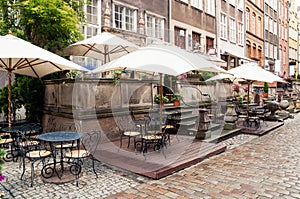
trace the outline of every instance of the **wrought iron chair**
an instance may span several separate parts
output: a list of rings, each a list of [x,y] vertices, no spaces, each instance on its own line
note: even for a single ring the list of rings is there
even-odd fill
[[[143,131],[142,129],[143,127],[141,123],[135,123],[130,119],[126,116],[124,116],[116,118],[117,121],[116,121],[119,128],[120,134],[120,148],[122,148],[123,140],[124,137],[128,138],[127,147],[128,148],[130,147],[131,139],[133,139],[134,147],[135,151],[136,150],[136,146],[137,138],[141,136]]]
[[[82,139],[81,139],[79,148],[74,149],[65,153],[65,159],[66,157],[71,164],[71,162],[75,163],[70,167],[70,172],[75,175],[76,175],[77,180],[76,181],[76,186],[78,186],[79,176],[81,172],[82,167],[85,161],[83,160],[91,159],[92,161],[92,169],[96,176],[96,178],[98,178],[97,171],[96,173],[95,166],[95,159],[94,155],[101,138],[101,132],[99,131],[90,131],[92,132],[85,133]]]
[[[41,164],[45,165],[45,160],[51,156],[51,151],[49,147],[49,146],[44,143],[38,142],[36,140],[26,136],[23,132],[19,132],[14,134],[14,139],[16,147],[18,147],[19,155],[21,157],[22,161],[22,168],[23,168],[21,176],[21,180],[22,180],[26,170],[26,162],[29,161],[31,166],[30,184],[31,188],[33,185],[34,173],[34,166],[36,162],[43,163]]]

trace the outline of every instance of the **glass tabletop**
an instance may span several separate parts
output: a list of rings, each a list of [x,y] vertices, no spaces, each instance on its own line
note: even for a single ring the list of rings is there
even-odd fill
[[[38,136],[38,140],[39,139],[43,141],[52,142],[59,142],[72,141],[80,139],[83,135],[82,134],[78,132],[66,131],[58,131],[56,132],[51,132],[42,134]]]

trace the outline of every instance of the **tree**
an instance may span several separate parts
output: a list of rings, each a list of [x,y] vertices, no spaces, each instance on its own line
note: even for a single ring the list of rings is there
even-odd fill
[[[7,34],[10,29],[13,33],[13,34],[45,49],[60,55],[63,56],[63,49],[67,46],[79,40],[82,36],[80,29],[80,25],[84,23],[84,13],[82,9],[84,4],[84,0],[4,0],[0,0],[0,31],[1,35]],[[44,97],[44,89],[43,82],[39,79],[23,76],[19,76],[13,86],[13,90],[17,90],[17,93],[14,99],[18,99],[24,103],[26,110],[26,119],[33,120],[40,116],[42,110]],[[3,88],[0,92],[0,109],[7,111],[7,88]],[[54,74],[42,79],[48,79],[52,77],[59,77],[60,75]]]

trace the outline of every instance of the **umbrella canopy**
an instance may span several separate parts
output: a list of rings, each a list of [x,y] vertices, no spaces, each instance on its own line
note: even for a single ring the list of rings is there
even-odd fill
[[[99,59],[106,63],[122,56],[139,48],[138,46],[115,35],[107,32],[103,32],[98,35],[75,43],[67,47],[65,50],[68,55],[81,56],[91,57],[94,58]]]
[[[218,74],[204,81],[214,81],[218,80],[229,79],[231,81],[235,81],[233,80],[237,79],[234,75],[230,74],[229,74],[222,73]]]
[[[175,46],[159,45],[152,45],[145,47],[141,48],[138,50],[128,54],[104,65],[104,66],[91,71],[91,73],[98,73],[106,71],[119,70],[117,69],[135,70],[147,72],[154,72],[176,76],[189,71],[194,70],[227,73],[227,71],[217,66],[205,59],[200,57],[196,54],[188,52]]]
[[[266,70],[259,66],[255,63],[247,63],[229,70],[227,71],[235,76],[235,77],[244,79],[248,81],[258,81],[271,83],[277,81],[284,82],[284,80],[278,76]]]
[[[88,70],[72,62],[57,55],[21,39],[10,34],[4,36],[0,36],[0,71],[8,71],[8,118],[9,126],[11,126],[11,73],[29,76],[39,78],[52,73],[65,70],[77,70],[88,71]]]

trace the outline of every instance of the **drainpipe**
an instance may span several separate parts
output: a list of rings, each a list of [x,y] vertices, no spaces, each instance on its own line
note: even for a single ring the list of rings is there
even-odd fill
[[[172,33],[171,29],[173,27],[171,27],[172,13],[172,0],[169,0],[169,17],[168,15],[169,19],[169,43],[171,43],[172,36],[171,31]]]
[[[221,58],[219,57],[221,57],[220,55],[220,51],[218,43],[219,43],[218,30],[219,21],[219,17],[218,13],[220,13],[219,10],[219,4],[216,2],[220,0],[215,0],[215,17],[216,21],[215,26],[216,34],[215,32],[216,38],[216,47],[217,57]]]

